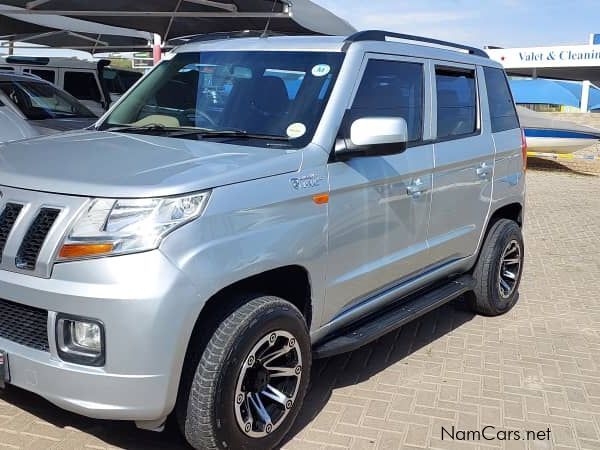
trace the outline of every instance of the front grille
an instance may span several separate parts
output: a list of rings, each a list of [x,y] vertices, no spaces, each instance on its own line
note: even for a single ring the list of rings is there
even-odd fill
[[[47,328],[48,312],[45,310],[16,303],[0,299],[0,337],[19,344],[42,351],[49,351]]]
[[[19,249],[16,260],[17,267],[21,269],[34,270],[36,265],[37,259],[42,246],[51,228],[59,214],[61,210],[49,208],[42,208],[27,232]]]
[[[0,263],[2,260],[2,255],[9,235],[22,209],[22,205],[13,203],[7,203],[4,209],[0,215]]]

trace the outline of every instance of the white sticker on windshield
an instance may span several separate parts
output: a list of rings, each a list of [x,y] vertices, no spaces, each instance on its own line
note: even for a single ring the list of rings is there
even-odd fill
[[[302,137],[306,132],[307,130],[305,125],[301,123],[292,123],[287,129],[287,136],[290,138],[294,139]]]
[[[330,66],[326,64],[321,64],[314,66],[312,69],[312,75],[316,77],[323,77],[329,74],[331,70]]]

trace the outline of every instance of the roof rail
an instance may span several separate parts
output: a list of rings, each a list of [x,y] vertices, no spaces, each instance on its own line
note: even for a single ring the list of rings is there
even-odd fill
[[[254,37],[267,37],[282,36],[283,34],[267,30],[266,32],[263,30],[247,30],[243,31],[218,32],[185,36],[175,38],[168,41],[168,45],[178,46],[183,44],[200,42],[217,40],[221,40]]]
[[[481,49],[464,45],[441,40],[412,35],[389,32],[378,30],[368,30],[364,31],[361,31],[349,36],[346,40],[346,42],[351,43],[365,41],[385,41],[389,38],[402,39],[402,40],[420,42],[456,49],[462,50],[470,54],[486,58],[489,58],[489,55]]]

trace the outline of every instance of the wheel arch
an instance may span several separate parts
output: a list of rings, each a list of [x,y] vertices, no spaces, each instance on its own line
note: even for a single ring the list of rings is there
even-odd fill
[[[516,222],[522,229],[524,221],[524,208],[522,203],[518,202],[512,202],[497,206],[490,215],[485,227],[484,231],[481,235],[480,241],[476,253],[471,257],[471,262],[469,266],[469,270],[473,269],[479,258],[481,251],[491,229],[495,223],[502,219],[507,219]]]
[[[197,365],[208,341],[222,320],[243,304],[258,295],[272,295],[288,301],[298,308],[304,317],[310,329],[312,319],[312,293],[310,276],[307,269],[299,265],[290,265],[271,269],[237,281],[223,288],[209,298],[204,305],[196,321],[187,344],[179,385],[177,399],[179,405],[186,397]],[[176,406],[176,413],[179,414],[180,407]]]
[[[515,202],[498,207],[491,215],[487,225],[486,234],[494,223],[501,219],[507,219],[515,221],[522,229],[523,223],[523,204]]]

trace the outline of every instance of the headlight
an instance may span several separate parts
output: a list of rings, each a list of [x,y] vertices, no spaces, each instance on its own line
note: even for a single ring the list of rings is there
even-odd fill
[[[183,196],[162,198],[113,200],[109,199],[94,199],[84,213],[78,219],[70,231],[59,252],[58,259],[60,261],[138,252],[156,249],[166,235],[178,227],[200,216],[210,195],[206,192]]]

